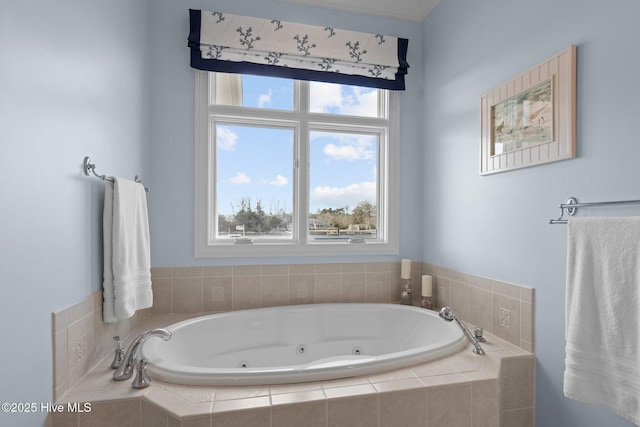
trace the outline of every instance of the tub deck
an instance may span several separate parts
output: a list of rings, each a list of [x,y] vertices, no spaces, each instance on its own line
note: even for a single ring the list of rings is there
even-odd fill
[[[534,355],[491,334],[486,333],[485,356],[474,355],[469,344],[459,352],[444,358],[406,368],[375,374],[336,380],[280,385],[250,386],[189,386],[166,383],[152,378],[152,386],[142,390],[131,389],[131,380],[119,382],[112,381],[111,354],[107,357],[57,401],[62,404],[91,402],[91,412],[66,412],[51,414],[51,425],[116,425],[124,427],[169,426],[211,427],[234,426],[257,426],[274,427],[297,426],[323,427],[334,425],[364,426],[368,427],[406,425],[427,427],[442,422],[454,427],[511,427],[533,427],[534,386]],[[193,316],[153,315],[141,320],[125,344],[144,330],[166,326]]]

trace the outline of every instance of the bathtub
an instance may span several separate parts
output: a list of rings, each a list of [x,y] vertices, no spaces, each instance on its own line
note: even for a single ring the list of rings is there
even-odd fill
[[[419,308],[393,304],[315,304],[255,309],[203,316],[176,323],[167,327],[174,334],[168,342],[154,337],[145,342],[142,348],[142,356],[150,361],[147,369],[150,377],[172,383],[191,385],[253,385],[294,383],[343,378],[401,368],[439,358],[458,351],[466,344],[466,339],[458,327],[439,318],[436,312]]]

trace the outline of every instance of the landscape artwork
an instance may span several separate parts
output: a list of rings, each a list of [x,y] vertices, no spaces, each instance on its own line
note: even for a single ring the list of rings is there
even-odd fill
[[[492,125],[491,129],[492,155],[497,155],[549,142],[553,139],[553,105],[552,80],[548,79],[514,96],[491,107],[491,115]]]

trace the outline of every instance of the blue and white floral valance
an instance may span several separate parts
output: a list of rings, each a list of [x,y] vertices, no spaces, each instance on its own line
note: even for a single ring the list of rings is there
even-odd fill
[[[379,34],[373,34],[273,20],[191,9],[189,43],[191,50],[191,66],[195,69],[232,73],[255,74],[305,80],[321,81],[396,90],[405,90],[404,77],[409,66],[406,60],[408,40]]]

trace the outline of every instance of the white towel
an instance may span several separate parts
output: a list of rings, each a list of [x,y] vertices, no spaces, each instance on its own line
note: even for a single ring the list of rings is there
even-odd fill
[[[570,398],[605,407],[640,425],[640,217],[610,218],[590,218],[570,219],[568,225],[567,281],[566,298],[566,352],[564,382],[564,394]]]
[[[115,177],[114,183],[106,182],[103,220],[104,250],[103,317],[105,322],[112,323],[132,317],[136,310],[151,307],[153,302],[150,268],[150,244],[146,195],[143,185],[132,181]]]

